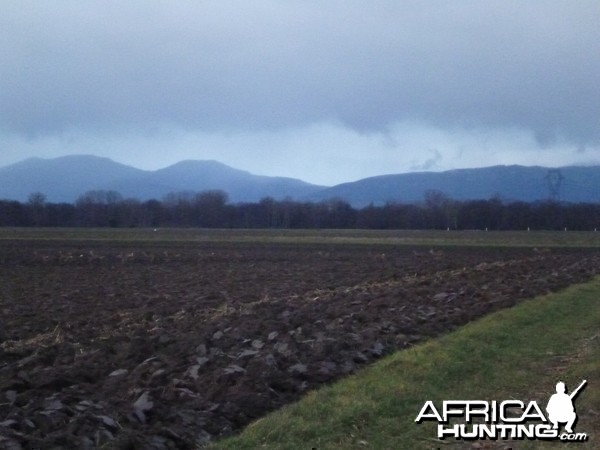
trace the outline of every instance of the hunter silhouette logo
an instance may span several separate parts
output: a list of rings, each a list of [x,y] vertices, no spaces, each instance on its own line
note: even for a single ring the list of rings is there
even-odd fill
[[[588,380],[584,380],[570,395],[566,394],[565,382],[559,381],[556,385],[556,393],[550,397],[546,410],[548,413],[548,418],[553,425],[553,429],[559,429],[559,423],[566,423],[565,430],[568,433],[573,433],[572,427],[573,427],[577,419],[577,417],[573,403],[573,400],[585,385]]]
[[[437,408],[433,401],[426,401],[414,422],[433,421],[437,422],[437,439],[451,438],[468,440],[481,439],[549,440],[572,441],[587,441],[588,437],[586,433],[575,433],[573,429],[577,421],[577,416],[574,405],[574,400],[588,382],[584,380],[568,395],[565,383],[560,380],[556,385],[556,392],[550,396],[545,414],[535,400],[525,402],[513,399],[501,401],[473,400],[445,400]],[[560,432],[560,424],[564,424],[564,432]]]

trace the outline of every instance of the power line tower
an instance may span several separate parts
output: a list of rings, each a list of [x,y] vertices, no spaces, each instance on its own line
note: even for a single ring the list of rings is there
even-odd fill
[[[560,201],[560,189],[562,185],[564,178],[560,170],[561,169],[548,169],[548,171],[545,178],[549,192],[549,198],[553,201]]]

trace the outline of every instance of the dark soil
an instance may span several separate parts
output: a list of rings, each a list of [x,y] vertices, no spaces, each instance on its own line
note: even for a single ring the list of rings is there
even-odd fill
[[[125,247],[117,244],[23,241],[0,243],[0,448],[135,448],[146,449],[195,448],[221,436],[234,433],[253,420],[302,396],[305,392],[350,373],[392,351],[444,333],[492,311],[512,306],[521,300],[588,280],[600,270],[600,252],[591,250],[472,248],[438,249],[382,246],[215,244]]]

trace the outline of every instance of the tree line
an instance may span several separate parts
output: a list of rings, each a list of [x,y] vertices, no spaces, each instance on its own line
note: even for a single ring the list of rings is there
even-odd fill
[[[266,198],[254,203],[229,203],[226,192],[215,190],[195,193],[189,192],[172,193],[160,200],[142,201],[124,198],[115,191],[90,191],[81,196],[73,203],[50,203],[42,193],[31,193],[27,202],[0,200],[0,226],[49,227],[193,227],[220,228],[297,228],[415,229],[542,230],[594,230],[600,227],[600,203],[564,203],[552,201],[529,203],[517,201],[503,201],[498,198],[483,200],[456,201],[437,191],[428,191],[420,204],[405,204],[394,202],[357,208],[338,198],[316,203]]]

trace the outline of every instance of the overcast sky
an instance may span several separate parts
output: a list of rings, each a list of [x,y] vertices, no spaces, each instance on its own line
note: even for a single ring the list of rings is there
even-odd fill
[[[94,154],[145,169],[161,168],[184,159],[214,159],[257,174],[290,176],[321,184],[334,184],[380,174],[506,164],[545,165],[600,164],[600,2],[596,0],[561,1],[459,0],[436,1],[358,0],[151,1],[5,0],[0,3],[0,167],[32,156],[51,157],[69,154]]]

